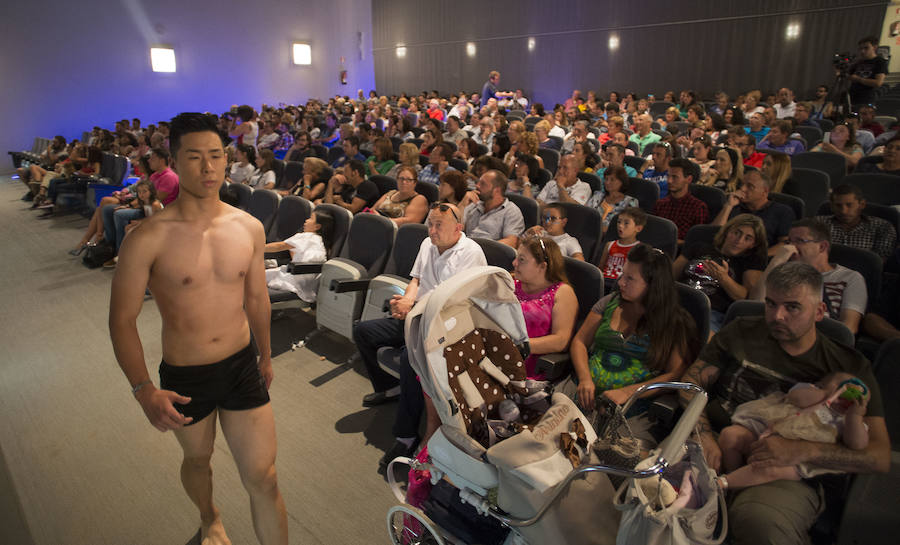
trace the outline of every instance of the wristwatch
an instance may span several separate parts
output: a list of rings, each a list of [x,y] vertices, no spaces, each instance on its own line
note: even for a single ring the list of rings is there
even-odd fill
[[[523,187],[531,187],[532,185],[532,183],[528,181],[527,181],[523,183]]]

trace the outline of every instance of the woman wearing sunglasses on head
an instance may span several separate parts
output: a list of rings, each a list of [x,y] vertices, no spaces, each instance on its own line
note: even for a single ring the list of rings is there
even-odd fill
[[[572,335],[578,308],[577,298],[565,275],[563,258],[558,245],[549,237],[527,237],[520,242],[514,262],[515,293],[521,305],[525,320],[531,353],[525,361],[527,377],[539,380],[545,379],[536,369],[537,358],[543,354],[565,351]]]

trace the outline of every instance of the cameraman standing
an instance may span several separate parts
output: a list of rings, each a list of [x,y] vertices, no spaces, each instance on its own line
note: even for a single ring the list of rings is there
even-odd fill
[[[858,55],[856,59],[847,69],[847,74],[850,85],[849,89],[850,103],[854,105],[873,103],[876,96],[874,91],[883,84],[888,70],[888,64],[887,60],[877,55],[878,38],[874,36],[868,36],[861,39],[858,43]]]

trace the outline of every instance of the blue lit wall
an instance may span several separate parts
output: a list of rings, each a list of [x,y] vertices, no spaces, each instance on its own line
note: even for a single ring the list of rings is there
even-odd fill
[[[251,2],[219,2],[212,0],[98,0],[83,2],[6,2],[0,36],[0,73],[3,84],[3,97],[0,101],[2,172],[12,167],[6,150],[30,148],[34,136],[77,138],[96,124],[110,129],[117,119],[140,117],[145,124],[168,119],[182,111],[226,111],[232,104],[293,103],[340,94],[356,95],[356,89],[374,89],[374,73],[371,50],[371,3],[367,0],[255,0]],[[148,47],[161,42],[176,49],[177,72],[171,75],[151,72]],[[312,43],[312,67],[292,66],[289,48],[293,40]],[[340,85],[338,77],[342,55],[348,72],[348,85]]]

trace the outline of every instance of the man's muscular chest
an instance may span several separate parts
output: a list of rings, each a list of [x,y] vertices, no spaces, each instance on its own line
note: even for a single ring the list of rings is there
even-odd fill
[[[229,225],[215,226],[203,229],[177,228],[169,232],[166,248],[154,262],[151,274],[151,283],[158,287],[163,286],[169,289],[194,290],[216,285],[219,286],[243,282],[249,270],[253,253],[253,242],[246,230],[233,222]]]

